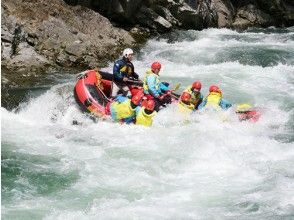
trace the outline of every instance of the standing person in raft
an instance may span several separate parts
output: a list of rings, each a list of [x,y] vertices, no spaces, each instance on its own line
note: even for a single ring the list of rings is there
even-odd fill
[[[151,64],[151,69],[148,69],[146,72],[143,83],[144,93],[146,96],[148,100],[153,99],[155,102],[155,111],[159,111],[160,106],[171,103],[171,95],[170,97],[171,92],[168,87],[168,83],[162,83],[160,80],[159,73],[161,69],[161,65],[159,62],[155,62]]]
[[[183,92],[180,98],[180,100],[179,104],[184,104],[183,107],[187,106],[190,110],[193,106],[193,111],[197,110],[199,105],[201,104],[203,100],[203,96],[200,91],[201,91],[202,85],[200,81],[194,81],[192,85],[188,86]],[[184,98],[186,100],[181,100]],[[189,98],[187,101],[188,96],[189,97]],[[182,103],[180,102],[183,101]],[[189,96],[187,95],[191,95]]]
[[[130,123],[134,122],[136,115],[136,109],[140,104],[143,97],[143,92],[139,92],[130,99],[124,96],[120,95],[117,96],[112,103],[108,106],[108,110],[113,120],[116,121],[129,124]]]
[[[151,126],[153,122],[153,118],[156,114],[156,111],[154,111],[155,104],[154,100],[148,100],[145,106],[141,107],[141,109],[139,106],[136,110],[136,125]]]
[[[219,87],[215,85],[211,85],[209,88],[209,93],[207,97],[203,99],[203,102],[199,105],[198,109],[206,108],[208,107],[212,108],[216,110],[222,109],[225,110],[231,107],[233,105],[226,100],[222,98],[222,92]]]
[[[128,48],[127,48],[123,50],[123,55],[122,59],[115,61],[113,68],[113,78],[114,76],[113,91],[112,93],[114,97],[118,94],[122,94],[126,96],[129,90],[127,86],[127,81],[130,80],[137,80],[139,79],[139,75],[134,71],[134,66],[132,62],[134,53],[132,49]]]

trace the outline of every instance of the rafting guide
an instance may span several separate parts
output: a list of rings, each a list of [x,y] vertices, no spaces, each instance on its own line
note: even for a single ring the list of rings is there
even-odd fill
[[[130,80],[134,80],[138,81],[139,80],[139,76],[134,70],[134,66],[132,62],[134,54],[133,50],[129,48],[125,48],[127,49],[124,49],[122,58],[116,61],[115,62],[113,68],[113,83],[112,96],[115,96],[119,94],[122,94],[126,96],[129,90],[127,83]]]

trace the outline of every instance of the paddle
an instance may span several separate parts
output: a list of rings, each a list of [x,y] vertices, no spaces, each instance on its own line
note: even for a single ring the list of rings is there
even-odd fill
[[[143,81],[139,80],[132,80],[128,79],[128,80],[124,82],[129,83],[134,85],[141,86],[142,88],[143,84]]]
[[[182,83],[178,83],[174,88],[173,90],[172,88],[172,91],[176,91],[180,88],[181,84]]]

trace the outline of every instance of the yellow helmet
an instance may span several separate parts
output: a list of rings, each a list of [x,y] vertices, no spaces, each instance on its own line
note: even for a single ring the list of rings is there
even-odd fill
[[[244,112],[248,111],[252,109],[252,106],[250,104],[244,103],[245,104],[241,104],[237,105],[236,112]]]

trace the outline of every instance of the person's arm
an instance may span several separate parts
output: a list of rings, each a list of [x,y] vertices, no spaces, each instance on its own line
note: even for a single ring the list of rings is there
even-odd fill
[[[147,79],[147,84],[149,89],[149,93],[156,98],[158,98],[160,95],[158,90],[157,92],[155,85],[156,87],[155,82],[156,84],[156,78],[153,76],[148,76]]]
[[[233,105],[227,101],[228,100],[222,99],[220,103],[220,106],[221,108],[226,110],[227,109],[231,107]]]
[[[119,81],[119,82],[123,81],[124,76],[123,74],[120,70],[123,64],[124,63],[120,60],[119,60],[114,63],[113,72],[114,79],[115,81]]]
[[[199,105],[197,109],[199,110],[205,107],[205,106],[207,102],[207,100],[206,99],[202,99],[202,101],[200,105]]]
[[[203,101],[203,96],[201,93],[200,96],[199,100],[196,105],[195,108],[196,111],[197,109],[198,111],[199,107]]]
[[[127,64],[130,69],[131,67],[131,76],[127,76],[130,77],[131,77],[138,80],[139,79],[139,75],[134,71],[134,66],[132,62],[128,62]]]
[[[161,91],[164,93],[168,91],[169,89],[165,84],[161,82],[159,86]]]
[[[135,72],[133,72],[133,78],[138,80],[139,79],[139,75]]]

